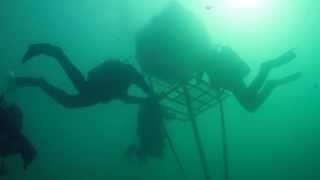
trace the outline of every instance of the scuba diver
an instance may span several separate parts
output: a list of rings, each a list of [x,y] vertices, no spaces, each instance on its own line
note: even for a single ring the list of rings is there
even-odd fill
[[[227,90],[231,92],[245,109],[251,112],[257,110],[269,96],[275,88],[279,87],[294,81],[301,77],[301,73],[296,73],[280,79],[272,80],[267,80],[268,75],[273,69],[284,65],[292,61],[297,56],[293,49],[272,60],[263,63],[257,76],[251,84],[247,85],[243,79],[249,74],[250,70],[249,66],[229,47],[225,47],[212,43],[210,35],[201,21],[190,11],[183,7],[180,3],[172,2],[165,8],[139,31],[136,38],[136,56],[141,68],[144,72],[170,84],[174,84],[188,81],[199,74],[198,79],[207,81],[211,84],[213,89],[220,90]],[[202,78],[203,74],[207,74],[207,78]]]
[[[138,140],[137,144],[132,145],[128,148],[127,153],[130,157],[136,157],[143,162],[147,161],[148,158],[152,157],[157,158],[161,158],[164,154],[164,150],[166,142],[166,136],[163,127],[163,122],[167,115],[167,114],[158,102],[155,99],[149,98],[145,102],[141,104],[137,116],[137,132]]]
[[[0,101],[0,159],[11,155],[20,154],[22,159],[24,163],[24,169],[27,169],[31,163],[36,157],[37,153],[35,149],[24,134],[21,132],[23,124],[22,122],[23,116],[21,109],[16,105],[7,103],[2,95]],[[3,159],[1,159],[0,175],[6,175],[8,170],[4,167],[4,163]]]
[[[141,103],[145,98],[136,97],[128,94],[128,90],[130,85],[134,84],[144,91],[148,96],[152,95],[152,92],[143,78],[135,68],[118,60],[108,60],[91,70],[88,74],[87,80],[81,73],[70,61],[61,48],[48,44],[36,44],[30,45],[22,60],[22,63],[26,63],[32,58],[39,55],[45,55],[55,59],[63,69],[79,93],[76,95],[71,95],[47,82],[47,81],[41,78],[23,77],[13,77],[16,84],[20,87],[36,87],[41,88],[44,92],[63,106],[69,108],[77,108],[90,106],[95,104],[108,102],[114,99],[118,99],[128,103]]]
[[[293,49],[274,59],[265,62],[261,64],[258,74],[255,78],[250,85],[246,85],[243,79],[248,75],[250,71],[249,67],[231,48],[227,47],[221,47],[219,51],[218,50],[214,58],[215,59],[209,59],[207,66],[204,66],[205,72],[208,75],[210,83],[213,88],[217,90],[221,90],[222,89],[231,91],[236,98],[243,107],[248,111],[252,112],[262,105],[272,92],[276,88],[294,81],[300,78],[302,74],[299,72],[279,79],[271,80],[266,80],[269,74],[273,69],[281,66],[286,64],[290,62],[296,58],[296,54]]]

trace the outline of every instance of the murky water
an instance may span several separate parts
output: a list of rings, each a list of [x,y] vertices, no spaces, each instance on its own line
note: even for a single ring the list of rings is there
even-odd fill
[[[296,72],[303,72],[303,77],[297,81],[275,90],[269,99],[255,113],[248,113],[232,96],[224,102],[228,150],[229,180],[256,179],[274,180],[295,179],[315,180],[320,178],[320,115],[319,111],[320,101],[319,78],[320,2],[309,0],[181,0],[180,3],[192,12],[205,26],[213,43],[230,46],[248,63],[252,71],[246,81],[250,82],[258,71],[261,62],[274,58],[292,48],[296,48],[297,58],[288,65],[272,71],[269,79],[275,79]],[[47,180],[66,179],[91,180],[109,179],[113,180],[182,179],[178,166],[171,151],[167,149],[163,159],[150,159],[145,165],[135,162],[128,162],[124,155],[128,146],[137,140],[136,131],[136,114],[138,106],[125,104],[119,101],[78,109],[68,109],[61,106],[37,88],[22,88],[10,93],[9,99],[21,106],[25,116],[23,132],[27,135],[38,150],[38,156],[28,170],[24,172],[19,156],[8,157],[5,161],[9,170],[9,174],[0,178],[6,180]],[[155,16],[166,6],[169,0],[58,0],[54,1],[28,0],[2,0],[0,7],[0,55],[1,89],[5,88],[6,71],[12,70],[18,75],[41,77],[71,93],[77,92],[64,73],[55,61],[43,56],[38,57],[26,64],[21,65],[20,60],[29,45],[33,43],[48,42],[62,47],[73,63],[84,73],[109,58],[118,58],[139,68],[135,58],[135,35]],[[211,179],[224,179],[224,167],[219,109],[214,108],[199,116],[198,123]],[[169,121],[167,127],[186,172],[188,179],[204,179],[192,131],[190,122]],[[141,94],[138,90],[131,88],[130,92]],[[188,52],[188,49],[179,50]]]

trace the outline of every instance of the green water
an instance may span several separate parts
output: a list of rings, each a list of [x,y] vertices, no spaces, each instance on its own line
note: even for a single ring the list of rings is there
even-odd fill
[[[261,62],[273,58],[291,48],[297,48],[297,59],[285,67],[273,71],[270,78],[275,78],[298,71],[303,72],[303,77],[298,81],[275,90],[271,97],[254,113],[246,112],[233,97],[225,101],[226,123],[228,138],[229,166],[230,180],[249,180],[253,179],[268,180],[316,180],[320,178],[320,115],[319,111],[320,101],[319,59],[320,23],[320,1],[308,0],[265,0],[264,8],[255,11],[241,9],[231,12],[219,7],[219,3],[228,0],[181,0],[182,4],[202,20],[209,32],[213,42],[230,46],[238,52],[252,68],[251,76],[247,78],[248,82],[254,77]],[[0,177],[5,180],[55,180],[60,179],[73,180],[104,179],[117,180],[182,179],[172,154],[168,150],[164,158],[151,160],[145,165],[129,162],[124,157],[124,152],[129,144],[136,141],[136,105],[126,105],[117,101],[107,104],[101,104],[91,107],[71,110],[63,108],[38,89],[18,89],[10,94],[10,99],[21,106],[25,114],[24,131],[38,150],[38,156],[28,171],[23,171],[20,160],[16,155],[5,160],[10,171],[8,176]],[[0,6],[0,54],[1,90],[6,72],[11,68],[19,75],[40,76],[70,92],[76,92],[57,63],[44,57],[21,66],[19,62],[29,44],[40,42],[49,42],[62,47],[73,62],[85,73],[98,64],[111,57],[116,57],[135,65],[135,34],[167,4],[168,0],[58,0],[54,1],[32,0],[2,0]],[[223,180],[223,166],[221,132],[218,110],[212,109],[199,117],[198,121],[212,179]],[[190,123],[174,121],[167,125],[189,179],[204,179],[191,130]]]

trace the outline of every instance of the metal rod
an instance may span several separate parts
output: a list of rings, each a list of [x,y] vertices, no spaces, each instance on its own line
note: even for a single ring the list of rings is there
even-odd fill
[[[193,131],[195,138],[196,143],[199,154],[200,159],[202,167],[204,174],[205,180],[210,180],[209,172],[208,170],[208,166],[205,154],[203,148],[201,140],[199,133],[199,131],[194,113],[192,108],[191,103],[190,95],[187,88],[185,87],[183,87],[184,92],[187,106],[189,114],[190,119],[191,119]]]
[[[210,102],[200,108],[202,109],[196,112],[199,114],[200,114],[208,110],[213,107],[217,106],[219,102],[218,96],[217,98],[211,100],[211,102]],[[221,98],[220,96],[221,100],[222,101],[223,101],[230,96],[228,94],[224,94],[224,96],[223,94]]]
[[[168,96],[173,92],[179,89],[181,86],[182,85],[185,83],[181,82],[179,83],[177,83],[170,88],[170,86],[165,92],[161,92],[160,95],[161,95],[160,98],[163,99],[164,99]]]
[[[225,180],[229,180],[229,167],[228,150],[227,136],[225,120],[224,111],[223,105],[222,98],[219,98],[220,115],[221,123],[222,133],[223,151],[224,169],[224,176]]]
[[[162,106],[170,111],[171,111],[181,116],[183,116],[187,117],[189,115],[184,112],[178,110],[169,106],[165,105],[162,104]]]
[[[164,130],[165,136],[166,136],[168,140],[169,146],[171,150],[178,165],[178,167],[183,179],[186,180],[187,180],[187,176],[184,168],[183,167],[183,166],[179,158],[174,145],[172,140],[169,135],[168,131],[163,121],[162,123],[162,129]],[[152,89],[154,92],[154,86],[153,82],[151,78],[149,78],[149,82]],[[176,112],[177,114],[177,111]]]
[[[188,85],[193,88],[203,93],[204,94],[205,94],[210,97],[217,97],[214,95],[212,95],[212,91],[211,90],[210,92],[211,88],[208,90],[206,90],[200,87],[189,83]]]
[[[169,137],[169,133],[164,123],[163,124],[163,128],[166,138],[167,136],[169,146],[171,150],[178,165],[179,170],[183,179],[186,180],[187,180],[187,177],[186,172],[183,166],[177,153],[176,149],[172,140],[170,136]]]
[[[182,106],[186,106],[187,105],[183,103],[185,102],[180,102],[180,101],[174,98],[168,96],[165,98],[169,101],[173,102]]]

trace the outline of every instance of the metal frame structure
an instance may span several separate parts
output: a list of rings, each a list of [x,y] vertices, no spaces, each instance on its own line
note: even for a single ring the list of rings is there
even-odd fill
[[[210,174],[208,168],[207,159],[203,147],[199,129],[196,120],[199,115],[212,108],[218,106],[220,107],[221,118],[222,122],[221,123],[223,131],[223,140],[224,144],[223,147],[224,149],[225,179],[228,179],[228,167],[226,135],[223,111],[222,102],[224,100],[230,95],[224,92],[215,91],[211,88],[209,83],[203,80],[200,80],[196,78],[171,84],[149,76],[149,82],[153,88],[156,93],[160,95],[160,101],[161,105],[165,108],[170,115],[173,115],[173,118],[185,121],[191,121],[193,133],[194,135],[204,175],[205,180],[210,180]],[[168,132],[167,133],[168,137],[171,148],[176,157],[176,152],[171,139],[170,138]],[[183,176],[185,176],[183,168],[181,168],[181,163],[177,156],[176,159],[182,172]]]

